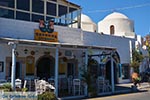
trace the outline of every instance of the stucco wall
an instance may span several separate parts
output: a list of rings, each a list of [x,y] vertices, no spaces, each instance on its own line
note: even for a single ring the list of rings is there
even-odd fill
[[[103,20],[98,23],[98,31],[99,33],[102,32],[105,34],[110,34],[110,26],[113,25],[114,25],[115,29],[115,34],[113,35],[120,36],[125,36],[127,35],[124,33],[128,33],[132,32],[131,33],[131,36],[134,31],[134,25],[133,21],[126,19],[109,19],[107,20]],[[130,35],[130,34],[127,34],[129,35]]]
[[[92,32],[83,31],[80,29],[65,27],[59,26],[55,26],[55,31],[57,31],[59,35],[58,36],[59,42],[62,43],[68,43],[77,45],[79,44],[95,46],[106,46],[113,47],[117,48],[117,50],[119,54],[121,59],[121,63],[129,63],[130,58],[129,49],[129,40],[135,41],[134,40],[134,39],[129,38],[125,38],[117,36],[104,35]],[[0,18],[0,37],[9,37],[19,39],[26,39],[33,40],[34,38],[34,29],[38,29],[38,23],[30,22],[15,20],[10,19]]]
[[[105,35],[99,34],[95,34],[91,32],[84,32],[84,37],[83,35],[84,39],[84,43],[85,45],[102,46],[113,47],[117,48],[117,51],[120,57],[121,61],[121,63],[129,63],[130,61],[130,51],[129,51],[130,49],[129,44],[129,40],[131,40],[133,44],[132,48],[133,46],[134,48],[134,43],[135,39],[121,37],[115,36]]]

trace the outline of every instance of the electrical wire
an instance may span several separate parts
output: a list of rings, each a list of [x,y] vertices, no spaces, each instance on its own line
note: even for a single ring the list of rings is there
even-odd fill
[[[107,9],[101,10],[97,10],[89,11],[86,13],[94,13],[103,12],[116,11],[125,10],[130,9],[143,7],[148,6],[150,6],[150,3],[144,3],[146,4],[142,4],[133,6],[124,7],[118,8]]]

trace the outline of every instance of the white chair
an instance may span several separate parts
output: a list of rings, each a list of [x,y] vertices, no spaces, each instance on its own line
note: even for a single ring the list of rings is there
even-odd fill
[[[30,92],[31,90],[31,78],[27,77],[25,77],[27,87]]]
[[[111,90],[111,86],[109,82],[109,80],[105,80],[105,91],[108,92]]]
[[[26,88],[27,80],[24,80],[24,83],[23,88]]]
[[[37,80],[37,82],[35,84],[35,91],[38,93],[36,94],[41,94],[46,91],[46,81],[44,80]]]
[[[73,79],[70,75],[68,79],[67,78],[68,84],[68,92],[71,93],[72,91],[71,92],[73,84]]]
[[[98,91],[99,92],[104,92],[105,90],[105,82],[104,77],[101,77],[101,76],[97,78]]]
[[[81,83],[80,79],[73,79],[73,94],[76,95],[76,94],[80,95],[81,91]]]
[[[20,79],[16,79],[15,82],[15,86],[19,88],[21,88],[21,86],[22,84]]]

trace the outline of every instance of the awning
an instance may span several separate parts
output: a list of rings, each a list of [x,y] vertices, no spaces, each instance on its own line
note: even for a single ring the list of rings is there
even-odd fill
[[[51,48],[55,47],[68,48],[72,48],[87,49],[98,49],[107,50],[111,50],[115,51],[117,49],[113,47],[102,46],[90,45],[76,44],[67,43],[53,42],[39,41],[32,40],[20,39],[6,38],[4,38],[0,37],[1,44],[2,43],[7,43],[8,45],[8,42],[14,42],[19,45],[25,46],[40,47],[47,48],[51,47]]]

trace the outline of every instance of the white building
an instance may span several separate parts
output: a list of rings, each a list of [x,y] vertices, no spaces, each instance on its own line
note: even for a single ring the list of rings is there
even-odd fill
[[[135,38],[134,27],[134,22],[128,18],[128,17],[123,14],[116,12],[114,12],[106,16],[103,20],[98,22],[98,33],[108,34],[111,35],[120,36],[124,37]]]
[[[80,69],[86,66],[87,67],[88,62],[88,58],[91,57],[98,62],[97,67],[94,66],[90,69],[93,71],[92,74],[96,74],[97,77],[102,76],[109,83],[112,88],[108,92],[115,92],[115,84],[119,83],[128,82],[130,81],[130,69],[129,65],[131,60],[131,52],[133,47],[134,49],[136,38],[135,40],[134,26],[132,21],[131,21],[124,15],[116,12],[111,15],[109,15],[103,20],[106,24],[105,27],[100,26],[104,30],[99,30],[99,32],[103,32],[103,34],[95,33],[96,27],[94,22],[87,16],[82,14],[81,17],[79,11],[81,10],[80,6],[71,3],[64,0],[43,0],[35,1],[31,0],[27,0],[29,4],[33,4],[26,7],[22,5],[22,0],[7,1],[3,0],[0,3],[0,10],[4,11],[0,15],[0,62],[1,64],[0,79],[7,79],[11,77],[11,73],[12,63],[16,63],[16,69],[15,78],[27,79],[25,77],[36,77],[48,79],[49,78],[53,78],[55,83],[56,92],[56,96],[63,97],[65,92],[63,91],[67,90],[67,96],[76,96],[75,92],[70,92],[69,90],[71,85],[71,90],[75,90],[72,85],[73,84],[69,85],[75,78],[82,79]],[[41,18],[45,20],[53,20],[55,25],[54,26],[54,32],[59,34],[48,33],[44,33],[39,30],[39,22],[36,22]],[[83,84],[80,84],[81,90],[79,93],[80,96],[85,96],[86,89]],[[7,44],[13,41],[17,46],[16,48],[12,48],[13,47]],[[76,22],[79,28],[70,28],[71,24],[75,26],[74,22]],[[110,35],[110,26],[113,25],[112,31],[114,35]],[[71,82],[67,83],[70,76],[72,77]],[[15,58],[12,54],[14,49],[16,55]],[[51,7],[54,7],[55,11],[51,11]],[[50,39],[54,40],[56,41],[44,41]],[[8,3],[8,5],[3,5],[4,3]],[[114,21],[116,20],[119,24],[119,25]],[[16,58],[16,61],[11,59]],[[39,6],[40,9],[35,8]],[[77,17],[77,19],[73,18]],[[37,37],[39,37],[37,41]]]
[[[84,14],[81,14],[81,29],[85,31],[94,32],[96,32],[97,25],[94,23],[90,17]],[[69,25],[72,26],[74,28],[78,28],[77,24],[71,24],[73,25]],[[75,20],[77,19],[76,17]]]

